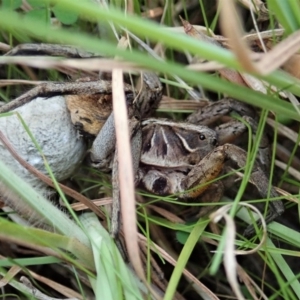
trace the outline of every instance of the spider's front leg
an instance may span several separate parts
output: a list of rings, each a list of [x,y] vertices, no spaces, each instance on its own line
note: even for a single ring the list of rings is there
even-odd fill
[[[238,165],[238,167],[243,167],[246,165],[247,157],[246,151],[232,144],[225,144],[216,148],[204,157],[190,172],[187,177],[182,183],[182,188],[189,191],[183,195],[187,198],[194,198],[199,196],[208,186],[203,186],[204,183],[216,178],[221,171],[224,164],[227,160],[230,160]],[[269,182],[267,177],[257,162],[255,163],[250,176],[250,182],[255,185],[258,191],[263,198],[268,198]],[[284,212],[284,207],[282,201],[276,200],[278,201],[271,201],[268,213],[266,217],[266,222],[270,222],[280,215]],[[254,226],[250,224],[245,231],[245,235],[248,236],[254,233]],[[270,190],[270,198],[279,197],[276,191],[271,185]],[[200,185],[200,188],[196,187]]]
[[[248,123],[251,127],[253,136],[256,136],[257,127],[257,123],[255,119],[255,110],[250,106],[237,100],[225,98],[216,102],[213,102],[190,115],[187,119],[188,122],[195,124],[208,125],[212,126],[222,117],[228,115],[233,112],[237,114],[243,118],[245,122],[234,120],[227,122],[216,127],[215,130],[218,135],[218,143],[221,145],[234,142],[241,135],[248,131],[248,129],[245,123]],[[263,133],[258,150],[258,159],[267,175],[270,171],[270,163],[271,159],[269,143],[267,136]]]
[[[250,175],[250,182],[255,185],[260,195],[265,199],[274,198],[279,197],[278,193],[272,185],[270,185],[268,178],[260,166],[257,162],[255,162]],[[222,147],[225,147],[225,153],[227,158],[236,163],[239,167],[243,167],[246,165],[247,155],[246,151],[234,145],[230,144],[226,144]],[[275,219],[283,213],[285,209],[283,203],[279,199],[275,201],[270,201],[269,203],[268,212],[265,218],[265,222],[269,223]],[[245,236],[251,236],[255,231],[254,225],[249,225],[246,229],[244,233]],[[258,225],[262,224],[258,220]],[[271,191],[268,193],[269,189]]]

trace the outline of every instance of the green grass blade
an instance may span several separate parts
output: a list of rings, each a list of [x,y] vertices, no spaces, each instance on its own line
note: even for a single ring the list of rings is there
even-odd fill
[[[274,13],[279,22],[282,24],[285,29],[287,34],[293,33],[295,31],[300,28],[300,21],[299,16],[300,10],[299,1],[293,0],[286,1],[278,0],[268,0],[268,7],[270,11]]]
[[[294,273],[284,258],[281,254],[270,253],[274,261],[286,279],[287,282],[286,285],[281,287],[282,292],[283,291],[289,286],[292,288],[298,299],[300,299],[300,283],[297,279]],[[266,245],[271,247],[276,248],[273,242],[269,239],[267,239]]]
[[[125,299],[142,299],[137,283],[137,281],[133,273],[129,271],[128,267],[125,263],[115,243],[99,222],[95,214],[91,213],[87,213],[80,217],[80,220],[90,236],[97,273],[97,278],[91,281],[93,285],[96,299],[108,299],[106,300],[122,299],[122,295],[124,292]]]
[[[50,232],[40,229],[22,226],[12,222],[10,222],[0,217],[0,238],[6,240],[12,241],[17,243],[23,245],[34,248],[39,247],[46,247],[54,250],[59,255],[63,254],[61,250],[64,250],[70,252],[83,262],[90,268],[93,268],[92,254],[91,249],[87,247],[75,238],[68,236],[64,236],[56,233]]]
[[[37,192],[27,183],[19,177],[12,171],[0,160],[0,180],[6,187],[9,190],[24,200],[24,202],[32,207],[34,211],[35,211],[45,219],[51,224],[56,231],[60,232],[69,237],[73,237],[77,239],[82,243],[88,247],[90,244],[88,239],[84,232],[72,221],[64,213],[54,206],[49,201],[44,198]]]
[[[181,252],[174,269],[169,282],[164,298],[164,300],[172,300],[174,297],[177,287],[177,286],[182,275],[184,269],[197,242],[198,242],[201,235],[209,222],[209,219],[205,222],[202,221],[204,220],[200,220],[194,227],[189,236]]]

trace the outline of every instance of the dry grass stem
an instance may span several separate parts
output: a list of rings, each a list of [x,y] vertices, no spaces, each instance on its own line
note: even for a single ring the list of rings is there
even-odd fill
[[[204,295],[204,298],[207,297],[207,299],[215,300],[219,300],[219,298],[213,293],[203,284],[190,272],[186,269],[185,270],[184,268],[183,273],[191,282],[197,286],[200,291],[202,296]],[[175,267],[177,262],[173,257],[168,254],[165,250],[156,244],[155,243],[151,243],[151,248],[154,252],[159,251],[159,254],[167,261],[172,265]],[[139,234],[138,233],[139,239],[139,241],[145,245],[145,246],[149,245],[147,240],[143,235]]]
[[[146,207],[150,208],[157,213],[165,218],[165,219],[170,221],[171,222],[180,224],[184,224],[185,222],[184,220],[175,215],[169,211],[160,207],[153,205],[149,205]]]
[[[19,266],[13,266],[8,270],[7,274],[0,279],[0,288],[2,288],[6,286],[11,280],[13,278],[22,270]],[[0,256],[1,259],[5,259],[6,258],[1,255]]]
[[[97,71],[101,69],[103,71],[111,71],[117,68],[126,71],[133,71],[140,70],[140,66],[137,64],[129,62],[110,59],[93,58],[81,59],[65,59],[52,57],[34,56],[18,56],[14,57],[6,56],[2,56],[0,59],[0,64],[19,64],[36,68],[44,69],[48,69],[62,67],[70,67],[75,68],[80,70]]]
[[[37,85],[47,82],[45,81],[40,81],[24,80],[15,80],[9,79],[5,80],[4,79],[0,80],[0,87],[4,87],[10,85],[17,85],[21,84],[30,85]]]
[[[107,197],[105,198],[89,200],[95,205],[98,207],[107,205],[112,203],[112,199],[111,197]],[[72,209],[75,211],[80,211],[85,210],[90,208],[86,206],[86,205],[80,202],[71,205]]]
[[[0,51],[2,51],[6,52],[10,50],[11,48],[8,44],[1,42],[0,43]]]
[[[121,202],[121,206],[124,235],[127,249],[130,260],[138,276],[146,282],[139,252],[137,234],[135,203],[134,178],[132,166],[133,166],[131,154],[127,111],[123,85],[123,71],[115,68],[112,74],[113,92],[113,101],[115,125],[116,131],[118,155],[118,166]]]
[[[269,39],[275,37],[282,37],[283,33],[284,35],[284,30],[282,29],[274,29],[270,30],[264,31],[257,33],[259,32],[247,34],[242,38],[244,39],[249,43],[254,42],[252,41],[256,41],[259,39],[258,35],[263,39]]]
[[[252,297],[253,297],[253,299],[257,300],[261,299],[268,300],[268,298],[263,291],[252,279],[238,263],[237,266],[237,271],[239,278],[240,281],[244,283]],[[257,296],[257,292],[256,294],[255,289],[259,294],[259,299]]]
[[[278,122],[276,122],[272,119],[268,118],[267,121],[267,123],[278,131],[278,133],[286,137],[295,143],[297,142],[298,134],[291,129],[282,124]]]
[[[237,57],[238,61],[246,72],[253,73],[259,73],[262,71],[251,61],[250,51],[245,42],[242,38],[244,34],[243,34],[241,30],[242,26],[237,12],[233,1],[231,0],[225,1],[223,0],[219,2],[221,7],[220,12],[220,17],[221,27],[224,34],[229,40],[233,51]]]
[[[29,271],[30,276],[36,280],[52,288],[58,292],[66,297],[70,297],[78,299],[84,299],[84,297],[80,294],[69,288],[55,281],[40,275],[32,271]]]
[[[287,170],[288,174],[289,174],[295,178],[296,180],[300,181],[300,172],[294,168],[290,166],[289,166],[285,163],[282,162],[278,160],[275,160],[275,165],[281,169],[283,170]]]
[[[293,196],[289,193],[282,189],[277,187],[275,187],[276,191],[283,196],[288,200],[289,200],[297,204],[299,204],[299,199]]]
[[[161,101],[158,109],[161,110],[165,110],[169,111],[176,110],[187,110],[194,111],[200,108],[204,107],[209,104],[208,100],[202,99],[197,100],[199,101],[193,100],[177,100],[173,98],[165,96],[163,96],[162,101]]]

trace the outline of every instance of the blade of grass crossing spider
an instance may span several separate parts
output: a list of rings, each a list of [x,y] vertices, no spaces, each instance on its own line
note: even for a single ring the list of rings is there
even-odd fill
[[[193,72],[170,62],[164,63],[151,58],[136,51],[123,51],[106,41],[100,41],[89,36],[81,33],[74,34],[64,29],[54,29],[47,27],[35,20],[31,20],[21,21],[19,15],[14,13],[0,11],[0,24],[4,29],[25,30],[28,32],[34,32],[35,36],[42,37],[46,35],[51,37],[51,42],[57,42],[62,40],[66,43],[76,45],[88,50],[98,52],[100,48],[104,54],[112,55],[116,55],[162,72],[172,74],[178,74],[184,79],[197,84],[201,81],[202,87],[225,93],[231,96],[255,105],[276,111],[296,119],[300,119],[299,115],[295,112],[291,105],[276,98],[261,94],[243,87],[232,84],[206,74]],[[188,51],[193,54],[200,55],[205,58],[223,63],[228,67],[237,68],[236,62],[234,56],[228,51],[216,46],[213,52],[211,43],[201,43],[186,36],[171,33],[152,23],[135,18],[134,24],[139,24],[138,28],[148,28],[142,34],[146,33],[154,39],[163,35],[167,36],[170,46],[180,50]],[[277,85],[280,88],[286,88],[295,94],[300,95],[300,84],[291,77],[278,72],[274,72],[263,79]],[[99,10],[91,11],[90,9],[86,12],[93,15],[96,13],[97,17],[105,16],[106,17],[117,14],[117,18],[125,26],[130,18],[121,17],[119,12],[109,11],[99,12]],[[78,9],[77,2],[72,7]]]

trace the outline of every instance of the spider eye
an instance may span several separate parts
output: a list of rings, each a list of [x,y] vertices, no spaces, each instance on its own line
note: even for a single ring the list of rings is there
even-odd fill
[[[200,140],[205,140],[206,139],[205,135],[201,134],[199,136]]]

